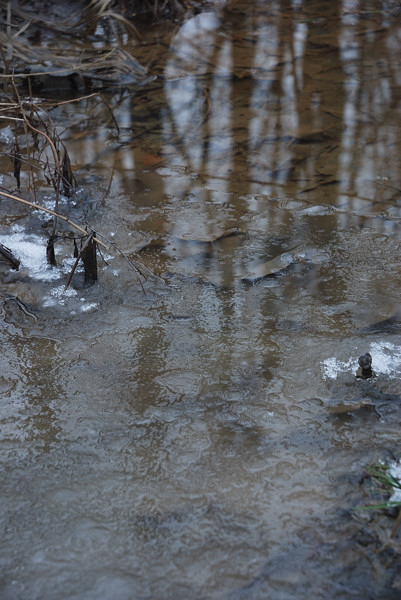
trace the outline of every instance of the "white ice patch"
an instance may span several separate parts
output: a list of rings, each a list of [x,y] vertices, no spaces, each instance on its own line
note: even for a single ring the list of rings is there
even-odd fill
[[[45,195],[42,200],[41,205],[43,207],[54,211],[56,209],[55,204],[55,195],[51,194],[52,195]],[[60,193],[58,201],[58,212],[62,212],[62,208],[71,204],[68,198]],[[44,220],[49,219],[49,215],[46,211],[42,211],[38,210],[38,216]]]
[[[401,372],[401,347],[386,341],[379,341],[370,343],[369,351],[372,357],[372,368],[377,375],[387,375],[391,377],[399,376]],[[349,360],[342,361],[334,357],[330,357],[321,362],[324,379],[337,379],[338,375],[348,372],[352,372],[355,374],[358,368],[358,355],[348,359]]]
[[[81,312],[89,312],[96,309],[98,306],[98,304],[94,302],[89,303],[85,303],[85,299],[83,298],[81,298],[82,305],[80,308]]]
[[[9,248],[12,252],[21,262],[21,267],[27,268],[31,277],[42,280],[49,281],[60,278],[60,271],[56,268],[51,266],[47,263],[46,252],[46,243],[43,238],[33,234],[27,234],[20,226],[15,226],[10,234],[4,235],[0,235],[0,243]]]
[[[394,461],[389,465],[389,469],[388,473],[395,479],[399,482],[401,487],[401,461]],[[393,487],[393,493],[388,502],[401,502],[401,490],[397,487]]]
[[[1,129],[0,136],[0,141],[5,144],[12,143],[15,138],[13,130],[9,127],[6,127]]]
[[[74,258],[64,258],[60,267],[52,267],[47,263],[46,252],[46,241],[42,238],[34,234],[29,234],[20,226],[15,225],[12,229],[10,234],[4,235],[0,235],[0,243],[9,248],[12,252],[21,262],[21,267],[27,270],[32,278],[44,281],[53,281],[58,280],[62,277],[65,278],[69,273],[75,261]],[[73,298],[77,298],[77,291],[71,287],[66,289],[64,284],[52,288],[49,293],[43,297],[43,307],[49,307],[58,305],[64,306],[67,302]],[[70,313],[75,315],[77,311],[82,312],[89,312],[98,308],[98,304],[94,302],[86,302],[85,298],[79,297],[81,304]]]
[[[345,372],[354,370],[356,372],[358,365],[357,359],[353,358],[348,359],[348,361],[340,361],[334,357],[330,357],[322,361],[323,377],[325,379],[336,379],[338,375]]]
[[[65,284],[51,289],[50,295],[44,297],[43,307],[59,305],[65,305],[66,301],[70,298],[77,296],[77,292],[75,289],[68,287],[70,288],[65,289]]]
[[[64,306],[72,297],[77,299],[77,291],[70,287],[66,289],[64,284],[51,289],[50,294],[44,297],[43,307],[47,307],[59,305]],[[85,298],[82,297],[78,299],[82,305],[73,304],[74,308],[70,314],[72,315],[77,314],[78,311],[83,312],[89,312],[98,308],[98,304],[94,302],[86,302]]]
[[[371,348],[370,352],[372,356],[372,367],[376,373],[395,375],[401,371],[401,347],[391,343],[382,341],[383,342],[373,342],[370,347]]]

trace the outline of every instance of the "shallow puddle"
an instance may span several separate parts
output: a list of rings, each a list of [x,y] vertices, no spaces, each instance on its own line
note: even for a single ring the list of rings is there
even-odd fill
[[[0,595],[2,599],[215,599],[290,599],[399,598],[400,553],[388,541],[394,521],[382,513],[353,510],[372,501],[360,485],[369,464],[399,458],[401,322],[399,317],[400,253],[400,9],[397,2],[371,2],[364,8],[352,2],[234,2],[209,8],[179,24],[143,27],[142,42],[127,41],[127,48],[148,71],[141,86],[128,85],[49,110],[68,150],[79,188],[74,197],[60,199],[59,210],[75,222],[90,224],[104,243],[97,284],[87,286],[79,269],[66,291],[65,284],[74,261],[71,238],[56,242],[57,268],[46,264],[49,216],[2,198],[0,240],[22,260],[19,272],[1,262],[1,495]],[[358,356],[371,352],[375,378],[357,380]],[[37,203],[50,208],[55,204],[51,189],[38,177]],[[16,188],[7,157],[2,157],[1,186]],[[0,133],[5,152],[12,152],[13,132],[5,123]],[[27,186],[28,174],[22,168],[21,189]]]

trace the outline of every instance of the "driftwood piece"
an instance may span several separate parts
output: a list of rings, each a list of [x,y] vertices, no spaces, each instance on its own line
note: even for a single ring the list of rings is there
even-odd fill
[[[9,249],[2,244],[0,242],[0,254],[7,260],[11,263],[13,269],[18,270],[20,265],[20,260],[15,257],[10,249]]]

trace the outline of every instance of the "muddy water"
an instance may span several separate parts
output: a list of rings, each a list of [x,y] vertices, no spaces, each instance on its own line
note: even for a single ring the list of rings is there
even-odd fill
[[[147,28],[134,52],[152,75],[143,85],[108,93],[107,105],[98,97],[54,109],[51,115],[62,131],[80,187],[77,195],[59,206],[75,220],[85,220],[107,239],[97,285],[86,287],[80,271],[67,292],[63,288],[72,263],[70,241],[57,242],[58,269],[48,270],[44,257],[48,229],[44,215],[2,203],[1,242],[19,253],[23,266],[18,274],[3,266],[1,293],[1,561],[1,599],[175,599],[180,598],[269,599],[399,598],[399,558],[393,543],[377,553],[390,536],[393,520],[375,513],[354,512],[352,508],[372,502],[360,485],[367,464],[399,457],[401,332],[397,318],[400,284],[400,29],[397,3],[328,2],[234,3],[202,12],[179,25]],[[366,381],[355,379],[358,355],[371,351],[376,378]],[[43,204],[55,202],[50,190],[42,188],[37,195]],[[139,267],[147,279],[139,277],[111,242]],[[1,134],[5,146],[12,143],[6,127]],[[3,174],[3,185],[13,186],[11,175]]]

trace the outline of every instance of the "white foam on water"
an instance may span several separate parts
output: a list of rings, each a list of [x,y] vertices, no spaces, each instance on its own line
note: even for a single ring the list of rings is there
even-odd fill
[[[377,375],[387,375],[391,377],[395,377],[401,375],[401,346],[392,343],[387,341],[375,341],[370,344],[369,351],[372,357],[372,368]],[[355,356],[342,361],[334,357],[329,357],[321,362],[324,379],[337,379],[338,375],[348,372],[352,372],[355,374],[358,368],[358,355],[357,351]]]

